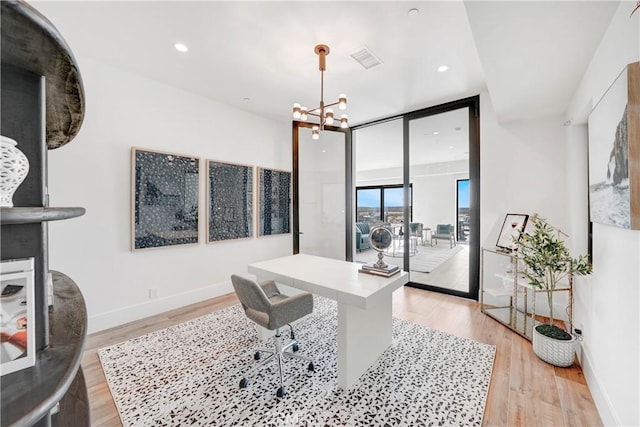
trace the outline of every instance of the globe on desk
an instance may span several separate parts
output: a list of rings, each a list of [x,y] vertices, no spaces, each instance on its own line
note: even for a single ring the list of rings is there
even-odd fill
[[[383,261],[383,251],[389,248],[393,241],[393,235],[391,231],[387,228],[381,225],[373,227],[370,231],[369,237],[372,248],[378,251],[378,261],[373,265],[377,268],[383,269],[387,268],[387,264]]]

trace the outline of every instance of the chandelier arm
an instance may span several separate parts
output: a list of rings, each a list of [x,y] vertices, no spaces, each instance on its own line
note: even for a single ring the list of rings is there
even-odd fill
[[[330,104],[326,104],[325,106],[325,110],[327,107],[331,107],[339,104],[341,102],[337,101],[335,102]]]

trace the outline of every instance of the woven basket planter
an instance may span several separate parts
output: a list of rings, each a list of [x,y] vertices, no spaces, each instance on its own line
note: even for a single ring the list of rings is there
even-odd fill
[[[562,367],[568,367],[573,364],[575,355],[575,347],[576,337],[574,336],[569,340],[560,340],[548,337],[538,332],[534,326],[532,342],[534,353],[542,360],[555,366]]]

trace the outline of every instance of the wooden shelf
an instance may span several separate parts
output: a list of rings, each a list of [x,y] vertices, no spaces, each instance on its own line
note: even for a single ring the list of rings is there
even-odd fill
[[[79,207],[11,207],[13,208],[2,207],[0,210],[0,222],[2,225],[35,223],[62,220],[78,217],[84,215],[86,211],[85,208]]]
[[[46,143],[48,149],[56,149],[71,141],[79,131],[84,118],[85,103],[82,79],[76,60],[65,40],[52,23],[29,4],[22,1],[1,1],[1,12],[2,62],[15,66],[46,77]]]
[[[61,400],[78,375],[83,375],[79,371],[86,334],[87,317],[84,300],[76,284],[67,276],[59,272],[53,271],[54,305],[49,311],[50,343],[49,347],[37,353],[35,366],[8,374],[2,377],[1,413],[1,426],[18,425],[32,425],[47,415],[51,409]],[[89,425],[88,405],[85,425]]]

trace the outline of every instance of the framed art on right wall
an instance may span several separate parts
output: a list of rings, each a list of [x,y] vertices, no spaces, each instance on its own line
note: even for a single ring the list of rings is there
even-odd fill
[[[528,220],[529,215],[525,214],[518,214],[508,213],[505,217],[496,245],[497,247],[507,251],[511,251],[517,248],[519,242]]]
[[[588,119],[589,139],[589,205],[591,222],[599,223],[629,229],[640,229],[640,61],[626,66],[593,109]]]

